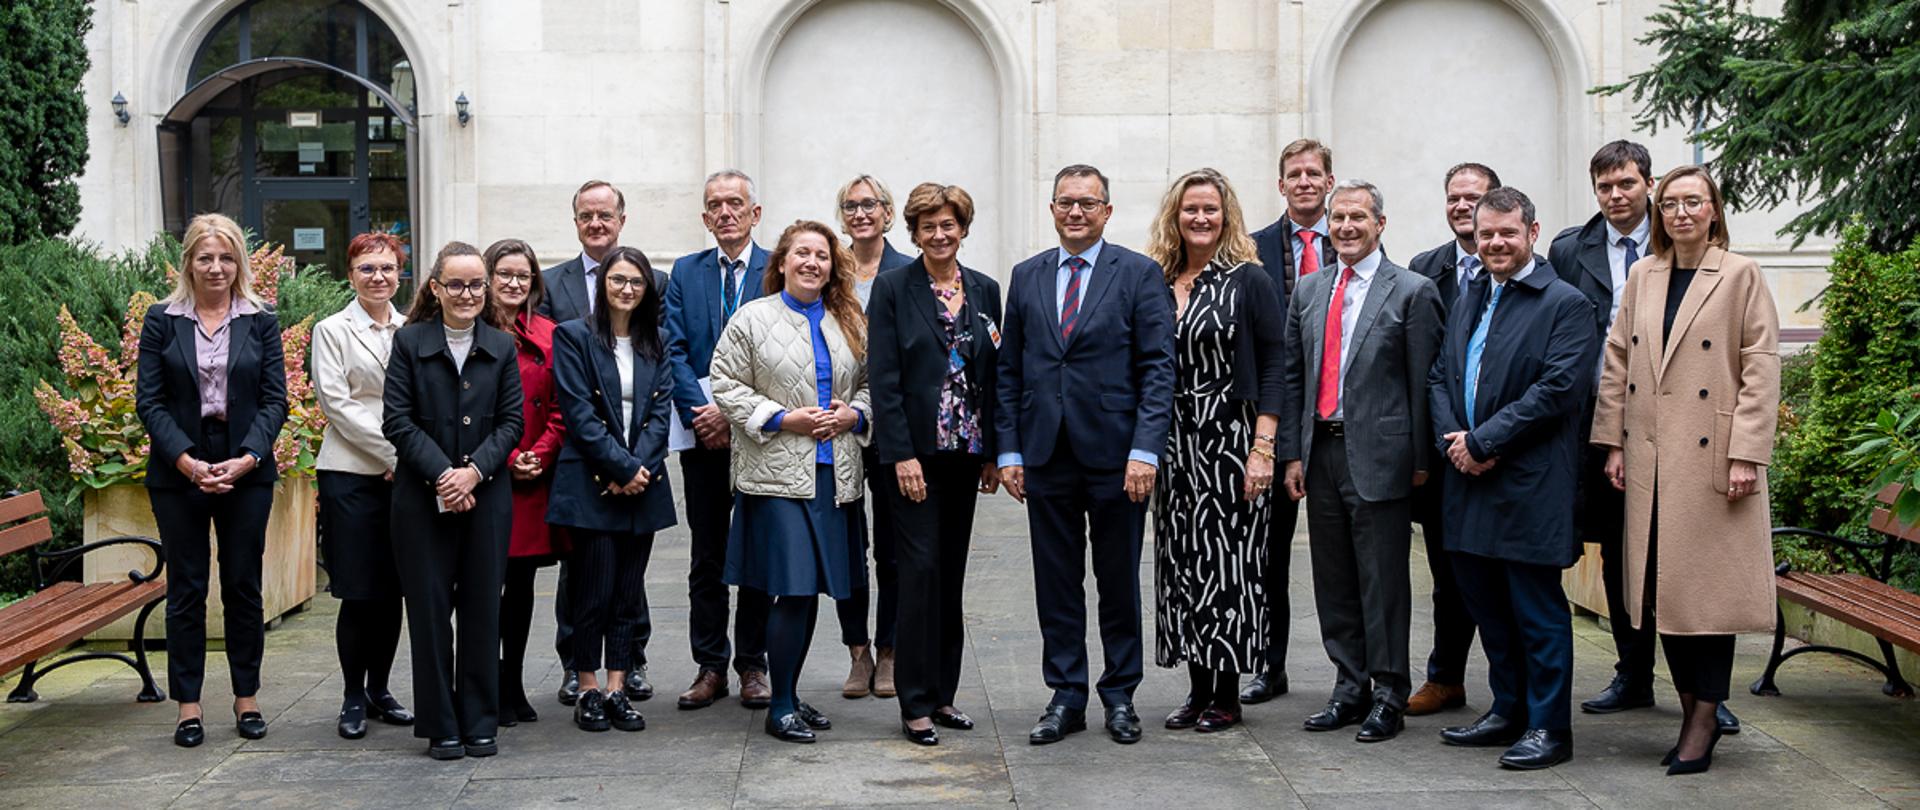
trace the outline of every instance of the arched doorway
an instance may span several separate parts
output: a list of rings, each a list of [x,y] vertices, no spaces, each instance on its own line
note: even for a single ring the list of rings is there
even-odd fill
[[[178,236],[194,213],[217,211],[233,217],[263,240],[284,245],[291,257],[344,277],[346,246],[354,234],[375,229],[392,232],[410,241],[417,204],[417,148],[412,63],[389,27],[360,3],[337,0],[249,0],[228,13],[200,44],[188,73],[188,86],[158,127],[164,227]]]
[[[966,265],[995,274],[1005,263],[1001,73],[975,28],[945,5],[927,0],[829,0],[807,8],[782,35],[766,63],[758,121],[759,182],[766,213],[761,241],[769,244],[784,227],[799,218],[819,219],[838,226],[832,197],[840,185],[857,174],[872,174],[890,186],[898,209],[913,186],[929,180],[964,187],[975,199],[976,217],[960,258]],[[914,255],[903,218],[888,236],[897,248]]]

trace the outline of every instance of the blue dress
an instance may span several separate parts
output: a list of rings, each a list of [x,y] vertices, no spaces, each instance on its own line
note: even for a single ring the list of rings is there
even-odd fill
[[[772,596],[808,596],[824,594],[837,600],[851,598],[857,582],[864,581],[864,552],[859,535],[849,530],[850,509],[836,504],[832,442],[821,441],[816,452],[815,495],[807,500],[736,493],[723,579],[727,584],[758,589]],[[784,293],[779,294],[784,305],[807,316],[814,355],[819,408],[827,408],[832,401],[831,362],[821,325],[826,313],[822,301],[803,304]],[[764,429],[770,432],[779,430],[784,412],[770,419]]]

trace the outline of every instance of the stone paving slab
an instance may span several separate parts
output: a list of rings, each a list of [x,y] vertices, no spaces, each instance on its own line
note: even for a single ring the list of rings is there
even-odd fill
[[[1575,760],[1546,772],[1516,773],[1497,768],[1498,750],[1449,748],[1436,739],[1439,727],[1470,722],[1486,705],[1484,661],[1476,652],[1468,667],[1469,707],[1409,721],[1407,733],[1390,742],[1363,746],[1347,732],[1305,733],[1299,722],[1324,703],[1334,675],[1319,642],[1304,534],[1292,544],[1291,694],[1248,710],[1246,723],[1225,733],[1170,732],[1160,722],[1185,695],[1185,671],[1149,665],[1136,698],[1148,734],[1135,746],[1118,746],[1105,737],[1097,698],[1086,731],[1054,746],[1030,747],[1024,735],[1051,696],[1039,677],[1040,636],[1033,608],[1031,560],[1021,509],[1002,497],[983,500],[968,576],[967,651],[957,703],[979,723],[973,732],[942,729],[938,748],[917,747],[899,737],[896,701],[839,697],[848,659],[831,604],[823,604],[801,694],[835,721],[814,746],[781,744],[761,733],[764,712],[744,710],[732,696],[702,711],[679,711],[672,699],[696,674],[687,651],[684,527],[662,535],[648,577],[655,632],[648,655],[657,698],[637,704],[649,722],[645,732],[580,733],[552,695],[560,672],[551,654],[553,570],[538,579],[534,632],[523,677],[541,720],[502,730],[499,757],[433,763],[409,729],[371,723],[368,738],[347,742],[333,732],[340,691],[333,644],[336,603],[324,596],[270,630],[261,702],[272,727],[266,740],[242,741],[232,732],[223,655],[209,653],[208,744],[190,751],[169,745],[173,705],[135,703],[138,680],[120,663],[90,662],[61,670],[40,685],[41,703],[0,706],[0,809],[100,806],[221,808],[338,807],[806,807],[1081,807],[1085,806],[1320,807],[1920,807],[1920,702],[1884,697],[1874,672],[1826,655],[1798,658],[1780,676],[1781,698],[1754,698],[1743,689],[1761,670],[1771,639],[1744,637],[1738,647],[1733,705],[1747,730],[1722,742],[1710,774],[1668,779],[1656,763],[1677,732],[1679,712],[1662,667],[1657,708],[1613,715],[1575,715]],[[1612,676],[1611,638],[1585,616],[1575,620],[1575,699],[1597,693]],[[1432,631],[1426,565],[1414,543],[1413,660],[1420,668]],[[1150,554],[1142,569],[1149,658],[1154,654]],[[392,682],[404,702],[409,694],[409,656],[403,643]],[[1098,675],[1101,645],[1091,636],[1087,646]]]

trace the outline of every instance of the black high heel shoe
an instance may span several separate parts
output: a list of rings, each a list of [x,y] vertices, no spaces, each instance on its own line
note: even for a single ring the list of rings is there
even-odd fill
[[[914,729],[903,720],[902,730],[906,739],[918,745],[927,746],[935,746],[939,742],[936,729],[931,726],[923,730]]]
[[[1677,757],[1679,749],[1677,745],[1667,752],[1660,761],[1660,766],[1671,766]]]
[[[1676,746],[1673,760],[1667,771],[1667,775],[1689,775],[1707,772],[1711,768],[1713,751],[1724,734],[1716,726],[1706,751],[1701,757],[1690,760],[1678,758]]]
[[[200,717],[193,717],[179,722],[176,728],[173,740],[177,746],[188,748],[196,747],[202,744],[205,738],[204,726]]]

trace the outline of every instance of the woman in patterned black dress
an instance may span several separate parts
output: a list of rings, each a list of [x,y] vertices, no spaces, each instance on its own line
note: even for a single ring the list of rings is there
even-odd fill
[[[1273,467],[1273,440],[1278,422],[1284,325],[1274,306],[1273,281],[1254,260],[1257,249],[1247,233],[1237,199],[1224,176],[1204,168],[1181,177],[1166,194],[1155,221],[1148,253],[1163,266],[1176,298],[1176,387],[1173,425],[1155,499],[1157,663],[1168,668],[1186,662],[1191,680],[1187,702],[1165,719],[1168,728],[1219,732],[1239,722],[1238,674],[1255,668],[1268,642],[1263,590]]]

